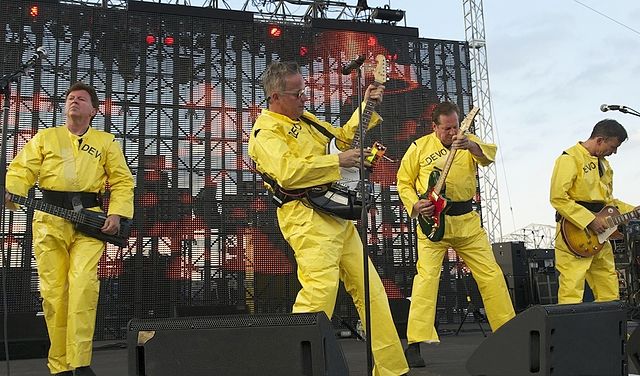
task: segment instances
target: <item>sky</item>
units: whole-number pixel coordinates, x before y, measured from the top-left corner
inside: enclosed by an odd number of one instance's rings
[[[622,104],[640,111],[640,1],[636,0],[547,0],[529,1],[492,0],[483,2],[490,90],[493,113],[494,141],[499,145],[496,165],[502,232],[504,236],[531,224],[554,225],[554,210],[549,203],[549,183],[555,159],[567,148],[587,139],[594,125],[604,118],[617,119],[626,129],[630,137],[609,159],[614,171],[614,196],[633,205],[640,205],[640,147],[640,118],[615,111],[600,112],[600,104]],[[438,39],[465,40],[463,0],[413,0],[395,1],[367,0],[370,7],[389,5],[393,9],[406,10],[406,26],[419,28],[420,37]],[[240,10],[246,0],[226,0],[232,9]],[[191,0],[191,5],[201,5],[203,1]],[[347,4],[355,5],[357,0],[347,0]]]

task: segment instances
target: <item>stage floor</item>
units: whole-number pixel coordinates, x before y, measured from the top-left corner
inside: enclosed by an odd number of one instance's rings
[[[428,365],[424,368],[417,368],[410,371],[409,376],[468,376],[465,366],[466,361],[473,352],[484,339],[483,335],[475,326],[475,330],[462,331],[457,335],[441,335],[441,343],[436,345],[422,344],[421,351]],[[96,342],[94,346],[94,355],[92,367],[98,376],[127,376],[127,353],[125,342]],[[366,350],[364,342],[349,338],[339,340],[348,363],[351,376],[366,376]],[[11,360],[11,376],[42,376],[48,374],[45,359]],[[6,375],[6,362],[0,362],[0,375]],[[631,361],[629,367],[630,374],[637,373]],[[216,375],[213,369],[211,375]]]

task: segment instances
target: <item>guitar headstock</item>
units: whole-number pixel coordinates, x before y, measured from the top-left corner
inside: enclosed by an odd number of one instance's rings
[[[473,106],[469,112],[462,121],[459,128],[459,132],[463,133],[467,131],[470,127],[473,122],[474,119],[478,113],[480,109],[478,109],[480,108]]]
[[[380,54],[375,57],[376,62],[376,66],[373,73],[374,77],[376,83],[380,84],[384,84],[388,80],[387,75],[388,66],[387,65],[387,61],[384,55]]]

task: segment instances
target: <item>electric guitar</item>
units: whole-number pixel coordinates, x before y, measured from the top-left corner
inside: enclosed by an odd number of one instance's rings
[[[107,217],[104,213],[91,211],[86,209],[82,209],[78,211],[70,210],[46,203],[40,200],[36,200],[10,193],[6,193],[10,196],[10,201],[25,206],[25,207],[37,210],[65,219],[73,223],[78,231],[102,241],[106,241],[119,247],[123,247],[127,245],[129,236],[131,231],[132,221],[121,217],[120,224],[120,228],[117,234],[113,235],[105,234],[100,230],[104,224]]]
[[[633,219],[640,217],[640,209],[623,214],[621,214],[617,208],[610,206],[606,206],[601,210],[595,214],[596,218],[601,218],[605,220],[607,224],[607,228],[603,233],[597,234],[587,228],[582,229],[575,225],[564,217],[560,220],[561,232],[563,239],[571,252],[581,257],[590,257],[600,252],[609,238],[618,239],[622,236],[617,230],[618,225],[625,223]]]
[[[312,206],[321,210],[345,219],[355,220],[360,218],[361,211],[363,204],[363,189],[370,193],[372,189],[370,183],[361,188],[360,179],[360,171],[358,167],[340,168],[341,179],[336,182],[308,189],[305,196]],[[384,84],[387,80],[387,61],[383,55],[376,55],[377,64],[374,73],[374,85],[378,86]],[[384,154],[387,148],[379,142],[375,142],[372,147],[371,154],[365,157],[373,166]],[[363,110],[361,123],[364,127],[369,124],[375,105],[374,100],[367,100]],[[336,154],[341,152],[337,145],[337,140],[333,139],[326,150],[330,154]],[[360,145],[360,129],[357,129],[350,147],[357,149]]]
[[[418,197],[421,199],[427,199],[433,203],[435,210],[431,216],[418,215],[418,223],[421,229],[428,239],[435,242],[440,241],[444,235],[445,226],[444,217],[449,208],[447,205],[448,198],[444,195],[445,181],[454,159],[457,150],[452,147],[449,152],[442,171],[437,170],[433,170],[429,177],[428,188],[426,192]],[[460,124],[458,135],[463,135],[470,127],[479,110],[477,107],[473,107]]]

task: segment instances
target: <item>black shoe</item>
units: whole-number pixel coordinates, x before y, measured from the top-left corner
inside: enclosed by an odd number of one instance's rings
[[[418,368],[425,367],[426,365],[424,360],[421,356],[420,351],[420,343],[413,343],[408,345],[408,346],[404,353],[408,364],[410,368]]]
[[[52,375],[54,376],[73,376],[73,372],[71,371],[65,371],[61,372],[58,373]]]
[[[90,366],[82,366],[84,367],[79,367],[75,369],[74,374],[76,376],[96,376],[96,375]]]

